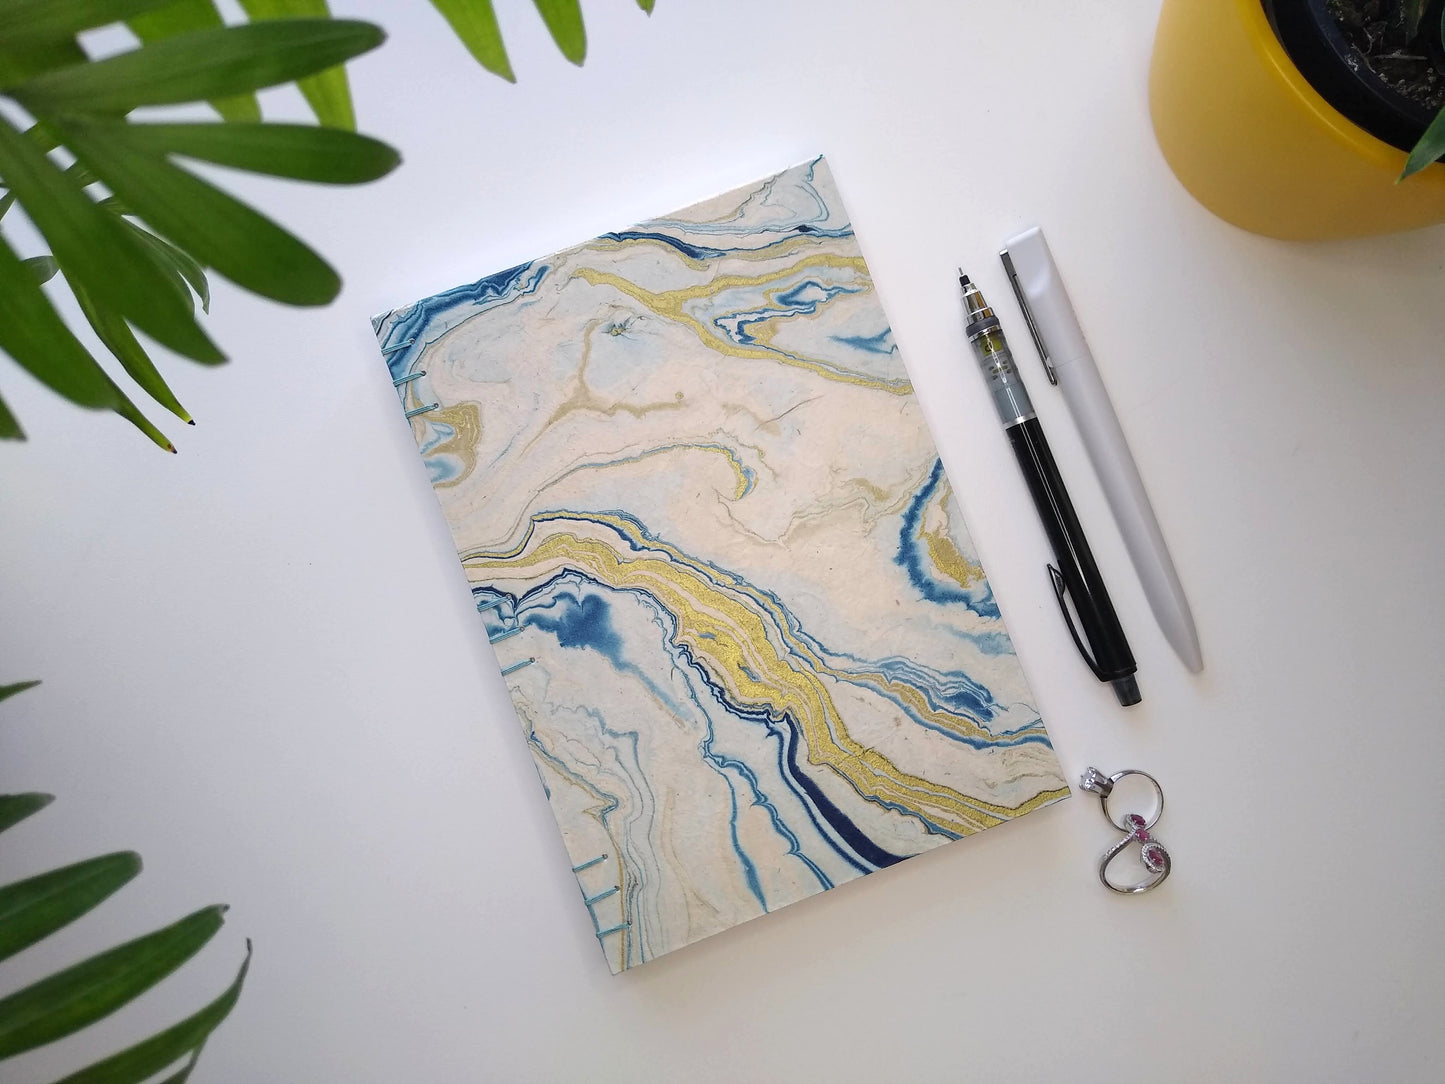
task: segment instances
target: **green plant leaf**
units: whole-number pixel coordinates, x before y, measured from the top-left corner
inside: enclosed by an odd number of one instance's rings
[[[17,420],[2,397],[0,397],[0,440],[15,440],[22,441],[26,439],[24,432]]]
[[[35,275],[37,282],[43,284],[53,277],[58,269],[56,262],[51,255],[42,255],[25,259],[21,262]]]
[[[39,679],[19,682],[0,686],[0,701],[3,701],[11,697],[41,684]]]
[[[80,285],[71,281],[71,289],[83,313],[98,337],[140,387],[158,403],[187,423],[193,424],[191,416],[178,401],[123,318],[98,306]]]
[[[137,238],[156,255],[159,261],[181,280],[182,290],[188,285],[201,300],[204,311],[208,312],[210,298],[208,282],[203,268],[189,254],[128,220],[122,219],[123,225],[134,233]]]
[[[116,218],[96,205],[47,155],[0,117],[0,171],[68,276],[78,277],[98,301],[124,315],[158,341],[187,356],[200,360],[224,357],[197,324],[185,298],[176,294],[163,274],[119,225]]]
[[[124,20],[148,10],[166,5],[174,0],[43,0],[5,0],[0,5],[0,36],[9,42],[24,39],[52,39]]]
[[[40,793],[25,793],[13,795],[0,795],[0,832],[4,831],[47,806],[54,800],[52,795]],[[19,683],[20,690],[31,686],[39,682]],[[13,690],[17,686],[7,686]]]
[[[213,906],[201,909],[175,923],[90,958],[28,986],[0,1000],[0,1060],[62,1038],[117,1010],[166,977],[202,948],[222,926],[225,907]]]
[[[192,313],[195,309],[194,289],[186,275],[181,274],[171,253],[180,253],[173,246],[122,216],[132,214],[114,197],[109,197],[101,204],[118,216],[117,221],[136,242],[144,255],[165,279],[168,285],[187,306]],[[227,360],[224,356],[211,359],[197,359],[203,364],[223,364]],[[203,303],[208,311],[209,295],[207,291],[203,297]],[[204,273],[195,266],[205,288]],[[183,252],[179,255],[194,264]]]
[[[655,2],[655,0],[637,0],[638,5],[643,11],[649,15],[653,13]]]
[[[83,188],[95,183],[97,179],[81,161],[75,160],[65,170],[65,175],[78,186]],[[104,199],[100,202],[104,204]]]
[[[63,36],[47,40],[13,40],[0,33],[0,87],[7,87],[49,70],[74,64],[84,64],[88,57],[73,37]]]
[[[348,131],[294,124],[181,124],[131,124],[126,131],[131,144],[157,155],[172,153],[239,169],[319,183],[354,184],[370,181],[387,174],[401,162],[396,150],[381,141]]]
[[[360,21],[329,19],[288,19],[185,33],[106,59],[47,72],[9,90],[10,95],[38,118],[71,112],[123,113],[142,105],[172,104],[231,96],[287,82],[334,66],[380,45],[386,36],[378,26]]]
[[[1442,108],[1410,153],[1403,171],[1398,179],[1397,183],[1424,169],[1445,154],[1445,108]]]
[[[42,291],[35,278],[4,241],[0,239],[0,347],[14,360],[55,391],[74,402],[87,407],[114,407],[116,402],[111,384],[104,372],[64,323]]]
[[[579,66],[583,64],[586,52],[586,39],[581,10],[578,0],[534,0],[534,4],[541,15],[553,39],[565,57],[574,64]]]
[[[1419,27],[1425,13],[1429,0],[1403,0],[1400,6],[1403,18],[1403,27],[1407,42],[1413,41],[1419,31]]]
[[[320,123],[328,127],[355,130],[355,116],[345,69],[339,65],[298,80],[297,84]],[[240,0],[242,8],[253,21],[281,18],[331,17],[327,0]]]
[[[491,0],[432,0],[432,4],[446,19],[473,57],[486,69],[515,84],[516,79],[505,48]]]
[[[152,1037],[125,1050],[66,1077],[56,1084],[139,1084],[165,1069],[181,1058],[198,1050],[230,1012],[240,995],[251,958],[251,947],[248,940],[246,956],[233,983],[224,993],[200,1011]]]
[[[6,959],[64,927],[94,908],[138,875],[142,867],[140,856],[132,852],[119,852],[90,859],[38,875],[0,888],[0,960]]]
[[[139,409],[125,394],[121,389],[112,382],[118,402],[114,409],[115,413],[130,422],[162,450],[176,455],[177,450],[173,444]]]
[[[177,1073],[164,1079],[158,1084],[186,1084],[194,1068],[200,1052],[199,1047],[188,1060],[186,1065]]]
[[[265,217],[197,177],[152,154],[135,141],[125,122],[75,117],[59,122],[67,143],[146,223],[197,259],[248,290],[279,301],[300,305],[325,305],[338,294],[341,282],[335,271],[313,250]]]
[[[218,28],[226,25],[212,0],[173,0],[169,5],[127,20],[127,25],[145,45],[188,32]],[[254,94],[248,93],[228,97],[218,98],[209,103],[225,120],[255,122],[261,119],[260,106]]]
[[[42,122],[38,121],[25,130],[24,135],[42,152],[47,153],[60,147],[59,137],[54,130]]]
[[[236,122],[259,122],[262,118],[259,102],[254,95],[241,94],[212,99],[209,103],[224,120]]]

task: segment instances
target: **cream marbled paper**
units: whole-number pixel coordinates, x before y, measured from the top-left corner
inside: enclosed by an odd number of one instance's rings
[[[820,157],[756,184],[376,317],[374,326],[502,669],[603,951],[615,972],[931,848],[1037,809],[1068,792],[825,162]]]

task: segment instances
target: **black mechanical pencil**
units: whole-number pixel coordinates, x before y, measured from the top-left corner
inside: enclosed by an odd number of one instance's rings
[[[1122,706],[1137,704],[1142,699],[1135,676],[1137,666],[1050,449],[996,317],[976,285],[960,269],[959,276],[967,318],[967,333],[1055,554],[1058,567],[1048,566],[1059,605],[1076,645],[1098,680],[1110,683]],[[1073,601],[1083,636],[1070,615],[1065,595]]]

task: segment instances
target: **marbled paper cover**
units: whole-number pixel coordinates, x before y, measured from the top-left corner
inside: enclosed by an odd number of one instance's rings
[[[1067,796],[1068,791],[825,161],[820,157],[758,183],[384,314],[373,323],[513,701],[600,945],[615,972]]]

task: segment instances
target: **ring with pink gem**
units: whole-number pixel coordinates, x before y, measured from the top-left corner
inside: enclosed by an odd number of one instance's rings
[[[1161,884],[1171,873],[1172,861],[1166,849],[1151,833],[1161,816],[1164,808],[1164,797],[1161,785],[1148,773],[1132,768],[1109,775],[1091,766],[1080,779],[1081,787],[1099,795],[1103,814],[1110,824],[1126,834],[1103,855],[1098,870],[1101,882],[1112,891],[1123,894],[1135,894],[1145,892]],[[1147,781],[1154,789],[1156,801],[1152,815],[1146,818],[1143,814],[1132,812],[1117,820],[1110,810],[1109,799],[1119,781],[1129,776],[1137,776]],[[1138,859],[1149,875],[1145,880],[1133,883],[1117,883],[1109,877],[1110,866],[1117,857],[1135,843],[1139,846]]]

